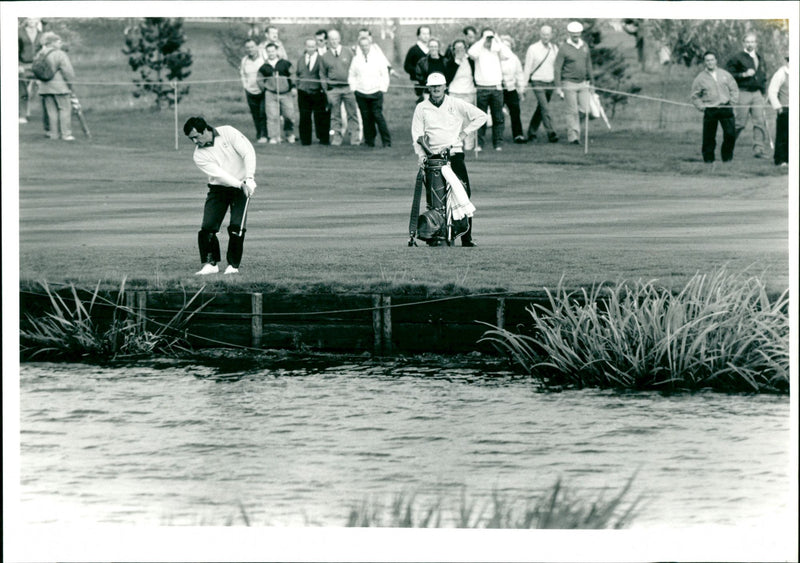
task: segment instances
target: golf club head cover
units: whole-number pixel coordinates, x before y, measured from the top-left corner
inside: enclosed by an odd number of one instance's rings
[[[208,263],[215,264],[221,260],[219,242],[216,235],[216,232],[204,229],[201,229],[198,233],[198,245],[202,264],[203,263]]]
[[[243,252],[243,241],[246,233],[246,229],[241,229],[241,234],[239,225],[231,225],[227,227],[228,231],[229,237],[226,259],[229,264],[235,268],[238,268],[242,258]]]

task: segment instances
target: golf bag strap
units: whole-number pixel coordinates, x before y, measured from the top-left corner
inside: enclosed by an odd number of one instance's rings
[[[412,237],[416,235],[418,223],[420,203],[425,174],[422,168],[419,168],[418,174],[416,179],[414,195],[413,197],[409,225],[409,233]]]

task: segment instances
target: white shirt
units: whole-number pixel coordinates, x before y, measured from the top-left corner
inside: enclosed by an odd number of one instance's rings
[[[783,84],[789,80],[789,70],[788,64],[779,68],[772,77],[768,89],[768,100],[774,110],[779,110],[783,105],[779,98],[779,93]],[[787,108],[788,106],[788,100],[787,102]]]
[[[316,51],[310,55],[306,52],[304,59],[306,67],[309,69],[313,68],[314,65],[317,59],[318,54]]]
[[[254,59],[252,59],[246,55],[242,60],[240,66],[240,75],[244,89],[251,94],[256,95],[262,93],[257,83],[257,76],[259,68],[264,64],[265,60],[260,51]]]
[[[379,91],[384,93],[388,91],[389,81],[389,75],[385,56],[379,51],[373,53],[373,47],[371,47],[369,52],[366,57],[360,49],[358,54],[354,57],[349,68],[348,81],[351,89],[355,92],[359,92],[363,94],[372,94]]]
[[[475,83],[480,87],[494,87],[497,89],[502,89],[503,72],[501,66],[501,59],[509,58],[513,54],[510,50],[497,36],[493,38],[491,49],[484,48],[485,38],[482,38],[474,43],[468,50],[468,54],[475,62]]]
[[[231,126],[222,126],[215,128],[217,134],[214,138],[214,145],[207,147],[196,147],[193,156],[193,160],[200,170],[208,175],[208,184],[219,185],[231,187],[240,187],[243,180],[254,177],[256,162],[255,150],[247,138],[239,131]]]
[[[558,47],[551,41],[546,47],[540,40],[529,47],[526,53],[524,69],[524,83],[532,80],[544,82],[554,82],[554,65],[556,57],[558,53]]]
[[[423,52],[427,55],[429,51],[428,45],[427,42],[417,41],[416,43]]]
[[[437,152],[450,147],[452,153],[462,152],[460,135],[466,136],[480,128],[487,120],[487,115],[475,106],[467,102],[445,94],[444,100],[438,108],[428,99],[421,102],[416,106],[412,120],[411,130],[413,147],[419,157],[426,157],[425,152],[417,142],[418,138],[427,134],[432,149]]]
[[[471,66],[467,56],[465,56],[458,68],[449,86],[449,91],[454,94],[465,95],[471,95],[476,93],[476,88],[474,82]]]

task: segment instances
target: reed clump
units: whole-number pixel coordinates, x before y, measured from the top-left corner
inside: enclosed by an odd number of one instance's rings
[[[51,308],[42,315],[36,316],[27,313],[20,329],[21,357],[28,360],[47,358],[65,360],[107,360],[156,354],[172,355],[186,350],[188,345],[184,336],[184,329],[194,314],[202,310],[209,301],[189,310],[203,290],[202,286],[167,323],[139,318],[136,312],[124,304],[125,284],[124,278],[114,302],[101,295],[100,282],[86,300],[81,298],[74,284],[70,284],[69,297],[65,298],[50,287],[46,281],[39,282],[49,299]],[[97,312],[101,306],[111,308],[111,317],[105,318]]]
[[[589,290],[569,292],[560,284],[554,293],[547,290],[550,305],[533,305],[527,309],[533,320],[532,333],[518,334],[496,327],[487,331],[481,341],[490,342],[503,351],[545,386],[590,387],[672,391],[710,389],[727,392],[766,392],[789,393],[789,341],[788,290],[772,301],[759,278],[720,271],[710,275],[695,274],[680,292],[673,293],[656,285],[654,281],[620,282],[614,286],[596,285]]]
[[[626,485],[609,499],[605,500],[602,492],[594,501],[587,501],[574,492],[563,486],[560,479],[547,491],[535,498],[524,501],[510,499],[495,490],[490,499],[483,502],[468,498],[463,490],[458,508],[447,511],[440,500],[428,505],[419,504],[414,494],[397,494],[388,506],[364,501],[351,509],[347,523],[349,527],[439,528],[444,527],[514,529],[618,529],[628,527],[638,512],[642,497],[631,500],[627,500],[635,476],[629,479]]]

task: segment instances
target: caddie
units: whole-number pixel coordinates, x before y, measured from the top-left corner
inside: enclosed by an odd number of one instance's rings
[[[254,176],[256,164],[255,150],[250,142],[239,130],[227,125],[212,127],[201,117],[190,117],[184,125],[184,133],[196,146],[193,159],[198,168],[208,176],[208,187],[201,229],[198,234],[198,244],[203,267],[195,274],[202,275],[219,273],[220,251],[219,242],[216,235],[220,228],[226,212],[230,208],[229,238],[226,259],[228,263],[225,274],[236,274],[242,258],[246,216],[249,199],[256,187]]]
[[[450,151],[450,164],[454,173],[463,184],[468,197],[472,197],[462,144],[466,137],[480,128],[487,120],[487,114],[466,101],[446,95],[446,79],[443,74],[434,72],[429,75],[426,82],[430,97],[417,104],[413,116],[411,129],[414,149],[418,157],[418,164],[422,168],[426,157],[425,150],[415,141],[421,137],[428,136],[428,141],[433,152]],[[472,240],[472,217],[469,218],[469,230],[461,236],[462,246],[473,247],[477,244]]]

